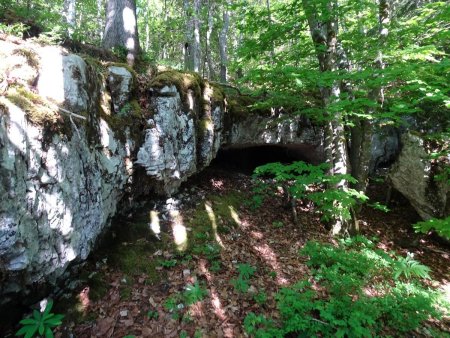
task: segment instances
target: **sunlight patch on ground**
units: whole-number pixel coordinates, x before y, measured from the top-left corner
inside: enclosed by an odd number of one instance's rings
[[[150,229],[154,234],[157,238],[160,238],[161,229],[160,225],[159,212],[154,210],[151,210],[149,214],[150,221],[149,225]]]
[[[254,250],[258,252],[260,255],[266,262],[277,274],[276,281],[278,285],[287,285],[288,281],[284,274],[282,269],[280,265],[277,260],[277,257],[274,251],[266,244],[261,244],[263,245],[255,245],[253,246]]]
[[[211,205],[212,204],[208,201],[206,202],[205,203],[205,209],[207,213],[211,223],[211,225],[213,232],[214,237],[217,243],[223,248],[224,248],[224,245],[217,231],[217,226],[216,217]]]
[[[443,284],[442,288],[444,295],[445,302],[446,301],[450,303],[450,282],[447,282]]]
[[[210,293],[211,300],[211,304],[214,310],[215,315],[222,321],[224,321],[228,318],[227,317],[223,308],[221,304],[221,302],[217,292],[215,288],[211,288]]]
[[[169,212],[169,218],[171,226],[174,239],[174,243],[179,251],[186,251],[188,243],[187,229],[184,223],[183,218],[177,206],[177,202],[172,200],[169,202],[176,202],[171,204]]]
[[[241,226],[242,224],[242,223],[237,212],[236,211],[233,206],[229,205],[231,206],[228,206],[230,211],[230,214],[232,218],[235,222],[237,225]]]

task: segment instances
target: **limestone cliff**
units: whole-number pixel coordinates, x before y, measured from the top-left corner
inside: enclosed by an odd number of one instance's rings
[[[124,68],[111,68],[105,72],[118,73],[114,82],[101,76],[100,72],[77,55],[70,54],[61,48],[23,43],[19,45],[0,41],[1,60],[0,133],[0,247],[0,306],[15,298],[32,300],[31,290],[38,290],[39,286],[54,285],[72,262],[86,259],[99,236],[109,224],[115,213],[125,185],[132,175],[131,157],[135,144],[131,139],[126,137],[121,140],[107,121],[115,112],[111,111],[106,86],[117,89],[112,91],[114,106],[129,94],[131,74]],[[103,99],[106,110],[100,110]]]

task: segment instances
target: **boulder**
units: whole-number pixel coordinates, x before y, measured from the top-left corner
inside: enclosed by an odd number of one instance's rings
[[[447,216],[448,210],[449,186],[446,180],[436,180],[435,177],[437,173],[441,171],[441,163],[434,163],[431,159],[424,146],[424,141],[420,136],[409,133],[404,133],[401,138],[401,151],[397,160],[391,168],[388,177],[393,187],[405,196],[421,217],[425,220],[436,217],[440,218]]]

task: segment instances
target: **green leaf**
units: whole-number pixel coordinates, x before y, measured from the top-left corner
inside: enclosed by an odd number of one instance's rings
[[[25,338],[32,338],[35,334],[37,331],[39,327],[38,325],[34,326],[29,328],[31,329],[27,331],[24,337]]]
[[[26,318],[24,319],[19,322],[20,324],[29,325],[37,324],[38,322],[34,319],[30,318]]]
[[[23,335],[29,331],[33,330],[34,327],[37,327],[37,325],[27,325],[25,326],[24,326],[15,333],[16,337],[17,336]]]
[[[45,338],[54,338],[54,335],[50,327],[47,327],[45,331]]]

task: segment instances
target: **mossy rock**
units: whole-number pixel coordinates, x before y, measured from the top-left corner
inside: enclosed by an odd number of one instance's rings
[[[201,108],[203,105],[203,100],[202,95],[205,84],[204,80],[200,76],[199,74],[192,72],[182,72],[174,70],[166,70],[156,75],[154,79],[150,81],[149,86],[150,88],[161,89],[166,86],[174,85],[177,89],[180,94],[183,104],[187,106],[188,100],[188,93],[191,89]]]
[[[15,49],[13,52],[14,55],[19,55],[25,57],[29,66],[35,69],[38,69],[40,64],[38,55],[35,51],[28,49],[22,48],[18,48],[20,49]]]
[[[6,94],[6,99],[24,111],[27,119],[30,123],[43,128],[45,141],[50,141],[55,133],[66,136],[70,139],[72,135],[72,130],[68,115],[58,113],[58,107],[40,96],[23,87],[10,87]]]

